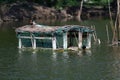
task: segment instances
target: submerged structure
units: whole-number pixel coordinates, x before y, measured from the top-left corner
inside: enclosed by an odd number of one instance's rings
[[[34,24],[36,25],[27,25],[20,27],[15,30],[17,35],[18,41],[18,48],[28,47],[32,47],[34,49],[38,48],[36,47],[48,48],[52,48],[53,50],[60,49],[61,49],[61,48],[65,50],[66,49],[73,49],[71,48],[76,47],[78,49],[87,49],[91,48],[91,38],[94,31],[95,30],[93,30],[88,27],[77,25],[73,25],[57,26],[48,26],[40,25]]]

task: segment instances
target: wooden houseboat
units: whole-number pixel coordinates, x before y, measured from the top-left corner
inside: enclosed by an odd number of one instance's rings
[[[39,47],[42,48],[52,48],[53,50],[62,49],[67,50],[65,49],[70,49],[77,48],[77,50],[82,49],[90,49],[91,47],[91,39],[92,35],[94,32],[94,30],[89,27],[77,25],[72,25],[56,26],[47,26],[35,24],[31,25],[26,25],[15,29],[17,35],[18,41],[18,48],[31,47],[34,49],[39,48]]]

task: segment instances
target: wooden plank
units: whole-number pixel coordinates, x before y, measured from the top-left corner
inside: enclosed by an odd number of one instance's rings
[[[82,32],[79,31],[78,34],[78,48],[81,49],[82,47]]]
[[[52,39],[52,37],[34,37],[35,39]],[[24,39],[22,38],[27,39],[32,39],[33,37],[25,36],[19,36],[18,38]]]
[[[92,34],[88,34],[87,39],[87,43],[86,48],[89,49],[91,48],[91,40]]]
[[[52,37],[33,37],[36,39],[52,39]]]
[[[21,49],[22,47],[22,41],[20,37],[18,40],[19,41],[18,44],[18,48]]]
[[[34,39],[33,42],[33,49],[36,49],[36,39]]]
[[[52,44],[53,50],[56,50],[56,37],[53,37],[52,40]]]
[[[63,33],[63,48],[66,49],[67,49],[68,45],[67,42],[68,44],[67,37],[67,33]]]
[[[26,39],[32,39],[32,37],[28,36],[20,36],[17,38]]]

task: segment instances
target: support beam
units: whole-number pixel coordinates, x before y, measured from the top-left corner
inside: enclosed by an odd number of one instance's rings
[[[56,50],[57,46],[56,48],[56,37],[53,37],[52,40],[52,44],[53,50]]]
[[[82,47],[82,32],[78,32],[78,48],[81,49]]]
[[[19,43],[18,44],[18,48],[21,49],[22,47],[22,42],[21,38],[18,38]]]
[[[36,49],[36,40],[37,39],[33,38],[33,49]]]
[[[91,40],[92,34],[88,34],[87,41],[87,43],[86,48],[89,49],[91,48]]]
[[[67,32],[63,33],[63,48],[66,49],[67,49],[68,44],[67,37],[67,33],[65,33]]]

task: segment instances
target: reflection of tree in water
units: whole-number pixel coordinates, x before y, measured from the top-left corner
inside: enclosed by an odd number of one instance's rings
[[[118,45],[120,41],[120,0],[117,0],[117,11],[115,23],[112,22],[112,20],[111,20],[111,24],[113,32],[113,34],[112,45]]]

